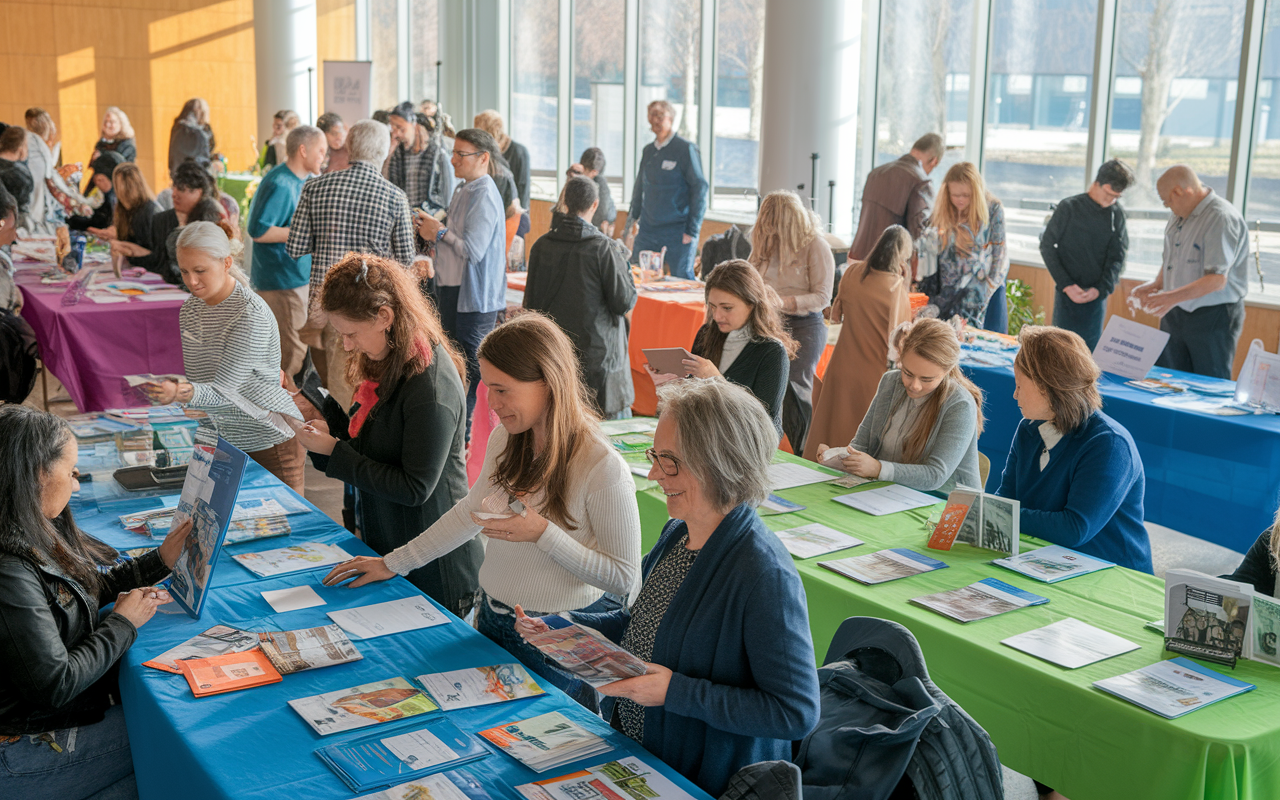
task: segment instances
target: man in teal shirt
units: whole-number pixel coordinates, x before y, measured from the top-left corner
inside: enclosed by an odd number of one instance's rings
[[[293,259],[286,252],[289,229],[305,179],[319,171],[327,154],[327,145],[323,131],[313,126],[303,125],[292,129],[286,140],[286,162],[271,169],[260,183],[254,196],[248,224],[248,232],[253,241],[251,279],[254,287],[273,312],[279,329],[281,350],[281,367],[287,376],[293,376],[301,369],[307,349],[299,334],[307,322],[307,305],[311,266],[311,255]]]

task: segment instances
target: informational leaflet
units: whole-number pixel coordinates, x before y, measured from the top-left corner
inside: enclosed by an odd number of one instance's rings
[[[236,652],[205,658],[178,661],[179,669],[186,679],[195,697],[201,697],[280,682],[283,678],[262,652],[257,648],[242,652]]]
[[[193,521],[193,529],[172,568],[168,589],[175,602],[192,617],[198,619],[207,593],[207,589],[222,546],[248,459],[246,454],[218,437],[216,444],[200,443],[195,446],[187,471],[174,519],[177,524],[189,519]]]
[[[326,603],[314,590],[311,586],[305,584],[276,590],[267,590],[260,593],[275,612],[280,613],[325,605]]]
[[[300,630],[263,632],[258,634],[261,649],[281,674],[287,674],[361,660],[363,656],[337,625],[329,625]]]
[[[447,616],[441,612],[426,598],[420,596],[406,598],[350,609],[331,611],[326,614],[350,635],[362,639],[369,639],[381,636],[445,624],[448,622]]]
[[[1249,658],[1276,666],[1280,666],[1280,656],[1277,637],[1280,636],[1280,603],[1273,598],[1256,593],[1253,598],[1250,621],[1250,648]]]
[[[946,563],[905,548],[895,548],[833,561],[818,562],[819,566],[869,585],[886,582],[948,567]]]
[[[478,780],[463,770],[452,770],[402,783],[374,794],[360,796],[357,800],[493,800],[493,798]]]
[[[1002,640],[1003,644],[1049,662],[1071,669],[1075,669],[1138,649],[1140,645],[1073,618],[1067,618],[1043,627]]]
[[[797,558],[805,559],[862,545],[863,541],[819,523],[810,524],[776,532],[778,537],[790,553]]]
[[[1054,583],[1074,577],[1102,570],[1116,565],[1112,562],[1092,557],[1058,545],[1051,545],[1017,555],[992,561],[997,565],[1047,583]]]
[[[1159,357],[1171,335],[1159,329],[1130,320],[1119,314],[1112,314],[1093,352],[1094,359],[1101,370],[1131,379],[1144,379]]]
[[[143,663],[144,666],[176,674],[181,673],[177,661],[206,658],[227,653],[247,651],[257,646],[258,642],[257,634],[232,628],[224,625],[217,625],[171,649]]]
[[[988,578],[965,587],[915,598],[911,602],[963,623],[987,618],[1029,606],[1049,603],[1048,598],[1028,592],[993,578]]]
[[[393,735],[374,734],[348,741],[326,745],[315,752],[353,791],[358,792],[387,787],[402,782],[409,777],[423,777],[457,767],[490,755],[480,740],[465,733],[443,715],[435,715],[413,729]]]
[[[785,499],[776,494],[770,494],[766,499],[757,509],[757,513],[761,516],[768,516],[795,512],[805,510],[806,506]]]
[[[1093,686],[1167,718],[1175,718],[1223,699],[1253,690],[1255,685],[1240,681],[1197,664],[1186,658],[1180,657],[1164,661],[1121,675],[1094,682]]]
[[[770,483],[770,490],[774,492],[806,485],[827,482],[839,477],[841,473],[834,471],[820,470],[789,462],[772,463],[768,468]]]
[[[1182,654],[1233,665],[1235,659],[1245,655],[1250,609],[1254,595],[1251,585],[1222,579],[1191,570],[1173,569],[1165,573],[1165,593],[1166,649]]]
[[[271,577],[338,564],[352,557],[338,546],[312,542],[302,542],[288,547],[255,553],[236,554],[231,557],[250,571],[262,577]]]
[[[631,419],[602,421],[599,426],[605,435],[610,436],[642,432],[650,432],[656,429],[657,423],[656,418],[644,417],[636,417]]]
[[[652,800],[692,800],[692,796],[682,790],[659,772],[637,757],[627,757],[584,770],[542,781],[516,786],[515,790],[528,800],[573,800],[625,798],[646,798]]]
[[[553,712],[482,731],[478,734],[508,755],[520,761],[535,772],[541,772],[613,749],[606,740],[578,725],[560,712]]]
[[[521,665],[513,663],[420,675],[416,679],[430,694],[435,702],[445,711],[493,704],[542,695],[544,691]]]
[[[337,691],[288,701],[290,706],[319,734],[323,736],[424,714],[438,710],[438,706],[423,692],[401,677],[389,679]]]
[[[943,501],[937,497],[897,484],[889,485],[838,496],[831,498],[835,501],[875,516],[880,516],[939,504]]]
[[[563,627],[556,628],[526,637],[526,641],[564,669],[581,678],[593,687],[600,687],[619,680],[644,675],[646,670],[645,664],[629,652],[590,629],[580,625],[570,623]],[[560,618],[548,617],[548,622]]]

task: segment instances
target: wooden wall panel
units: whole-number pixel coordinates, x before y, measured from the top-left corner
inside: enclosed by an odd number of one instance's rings
[[[323,62],[327,60],[336,61],[355,60],[355,0],[317,0],[317,85],[318,107],[323,114],[324,92]],[[355,120],[345,120],[348,128]]]

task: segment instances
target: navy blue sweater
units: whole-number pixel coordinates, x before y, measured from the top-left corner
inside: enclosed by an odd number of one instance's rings
[[[652,661],[673,670],[664,706],[645,708],[643,746],[714,797],[721,795],[735,771],[761,760],[791,760],[791,741],[801,739],[816,726],[819,715],[819,691],[804,590],[790,554],[750,507],[741,504],[726,516],[703,548],[665,614],[656,635]],[[573,618],[600,631],[620,643],[631,617],[628,609],[602,614],[573,613]],[[671,520],[641,566],[645,580],[669,548],[688,530],[683,520]]]
[[[1014,436],[997,495],[1018,500],[1021,504],[1020,527],[1024,533],[1146,573],[1153,571],[1149,538],[1143,523],[1144,471],[1139,454],[1128,430],[1100,411],[1094,412],[1077,431],[1065,435],[1050,452],[1049,463],[1042,472],[1038,464],[1045,444],[1038,430],[1040,421],[1021,420]]]
[[[641,228],[657,228],[682,223],[684,232],[697,240],[707,207],[708,183],[704,176],[697,146],[675,134],[661,150],[651,143],[644,147],[628,214],[628,223],[639,221]]]

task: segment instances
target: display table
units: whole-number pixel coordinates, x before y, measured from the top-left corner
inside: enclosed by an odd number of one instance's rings
[[[325,612],[422,594],[402,577],[356,589],[322,587],[319,582],[326,569],[261,580],[229,558],[229,552],[254,552],[286,546],[292,541],[318,541],[339,545],[354,556],[374,553],[312,506],[307,513],[290,516],[293,535],[227,547],[218,562],[211,592],[200,620],[193,620],[171,603],[140,629],[138,638],[122,661],[120,684],[140,796],[146,800],[172,798],[177,786],[185,800],[298,797],[310,800],[353,798],[353,794],[313,753],[318,747],[384,730],[404,732],[403,722],[320,738],[287,704],[288,700],[398,676],[410,679],[425,673],[510,662],[514,657],[454,616],[447,625],[355,642],[363,657],[361,661],[289,675],[281,683],[195,700],[184,678],[141,666],[143,661],[219,623],[254,630],[289,630],[331,623]],[[599,764],[624,755],[641,755],[645,761],[699,799],[707,796],[639,746],[575,704],[566,695],[535,677],[548,692],[543,697],[448,713],[450,719],[467,733],[557,710],[609,739],[615,750],[538,775],[498,751],[462,768],[484,783],[495,800],[515,796],[509,787]],[[147,538],[121,529],[117,514],[160,506],[156,497],[114,501],[97,508],[88,497],[72,500],[78,522],[89,532],[118,547],[136,547]],[[328,605],[276,615],[260,595],[260,591],[309,584]],[[282,495],[298,497],[258,465],[250,462],[242,487],[272,487]]]

